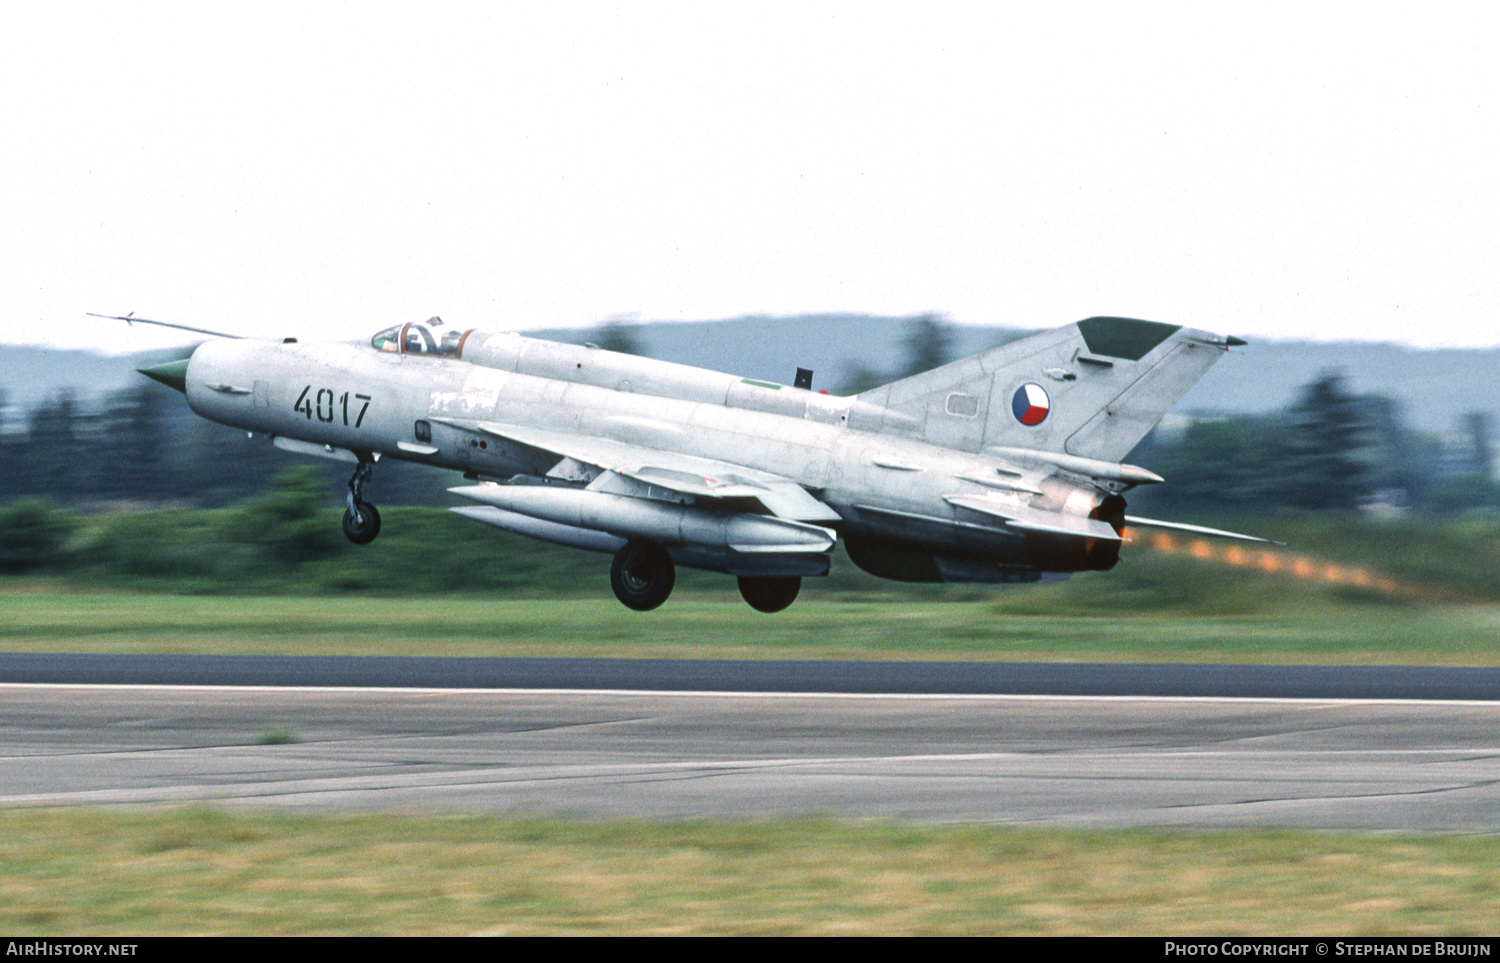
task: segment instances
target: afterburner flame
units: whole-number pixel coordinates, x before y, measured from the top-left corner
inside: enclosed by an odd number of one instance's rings
[[[1253,567],[1265,573],[1287,575],[1297,579],[1336,585],[1347,585],[1378,591],[1385,594],[1411,597],[1433,594],[1416,586],[1402,584],[1395,579],[1362,566],[1340,564],[1302,554],[1272,549],[1247,549],[1237,544],[1220,546],[1205,539],[1180,540],[1167,533],[1153,533],[1146,537],[1136,530],[1125,528],[1121,534],[1128,541],[1162,554],[1179,555],[1200,561],[1240,567]]]

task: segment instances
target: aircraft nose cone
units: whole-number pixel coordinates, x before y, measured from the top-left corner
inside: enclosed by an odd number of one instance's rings
[[[149,378],[185,394],[186,390],[186,378],[189,361],[185,359],[146,368],[138,369],[138,372]]]

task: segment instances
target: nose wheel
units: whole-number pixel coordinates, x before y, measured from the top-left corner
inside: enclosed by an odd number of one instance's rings
[[[349,493],[346,500],[346,510],[342,522],[343,531],[347,538],[355,544],[363,545],[371,542],[378,536],[381,526],[380,514],[375,506],[361,499],[363,485],[373,476],[373,466],[367,462],[360,462],[348,484]]]
[[[375,506],[362,501],[357,501],[353,508],[346,509],[342,522],[344,534],[353,544],[364,545],[370,543],[378,536],[381,526],[381,518]]]

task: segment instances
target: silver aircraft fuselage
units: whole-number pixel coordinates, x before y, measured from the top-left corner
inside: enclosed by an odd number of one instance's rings
[[[183,386],[192,409],[204,418],[275,438],[281,447],[368,464],[389,457],[458,471],[477,484],[455,490],[483,507],[455,510],[488,524],[580,548],[616,552],[628,543],[659,545],[679,563],[754,579],[825,574],[834,541],[842,539],[856,563],[882,577],[919,581],[1027,582],[1115,565],[1125,522],[1123,491],[1159,477],[1119,461],[1170,405],[1235,340],[1180,327],[1119,319],[1090,319],[856,396],[844,397],[597,349],[502,334],[446,331],[443,352],[424,326],[408,325],[366,344],[215,340],[197,347],[186,368]]]

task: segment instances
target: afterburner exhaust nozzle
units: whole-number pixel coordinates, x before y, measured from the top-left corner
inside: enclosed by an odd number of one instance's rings
[[[182,393],[186,394],[186,379],[189,360],[183,360],[136,370],[143,375]]]

